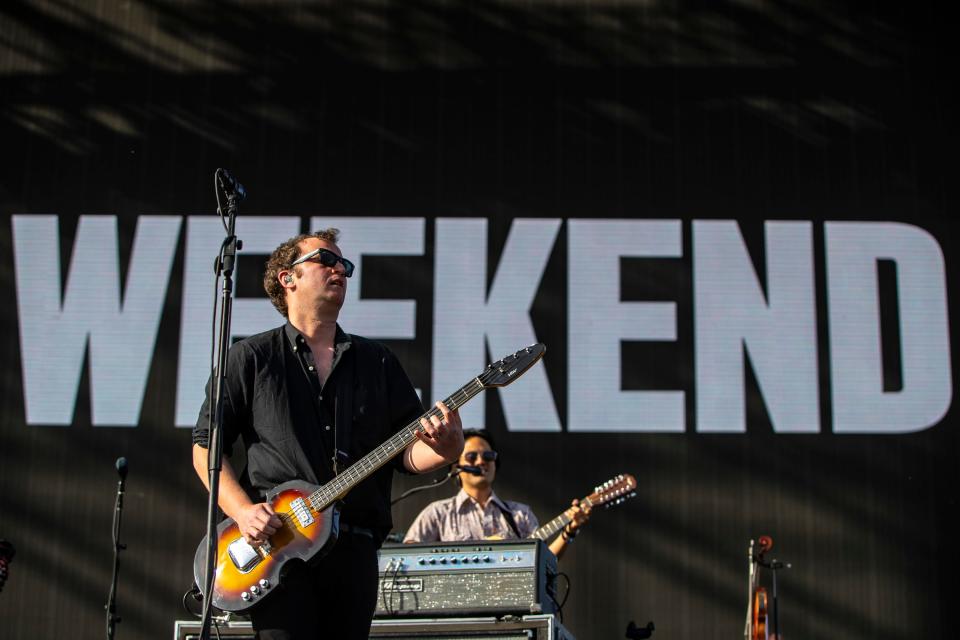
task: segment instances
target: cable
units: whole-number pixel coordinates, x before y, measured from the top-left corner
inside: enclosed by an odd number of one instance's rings
[[[566,589],[564,593],[563,599],[561,602],[557,602],[556,598],[551,595],[552,598],[557,606],[558,612],[558,616],[561,622],[563,621],[563,608],[570,594],[572,584],[568,575],[563,572],[558,572],[557,577],[563,576],[566,585]]]
[[[214,178],[214,182],[215,196],[217,204],[217,213],[220,219],[225,231],[229,234],[229,230],[223,214],[220,199],[220,192],[218,182],[218,171],[215,171]]]
[[[387,593],[385,588],[387,584],[388,575],[389,569],[390,571],[392,561],[385,567],[384,574],[383,583],[380,588],[382,593],[380,595],[383,607],[386,613],[392,613],[391,607],[388,603],[387,598]]]
[[[202,618],[202,613],[192,610],[188,604],[188,597],[192,597],[195,601],[199,601],[201,597],[199,588],[195,585],[192,588],[185,591],[182,597],[181,603],[185,611],[189,614],[197,618]]]
[[[453,468],[444,477],[435,479],[429,483],[411,488],[403,493],[395,499],[391,501],[391,506],[411,495],[417,492],[432,488],[440,485],[449,480],[456,475],[457,469]]]

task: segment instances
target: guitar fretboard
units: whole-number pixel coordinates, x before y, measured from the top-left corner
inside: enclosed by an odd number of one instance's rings
[[[564,512],[545,525],[536,530],[530,537],[537,538],[546,542],[556,535],[568,524],[573,520]],[[580,505],[589,509],[593,506],[589,498],[585,498],[580,501]]]
[[[419,418],[442,417],[440,410],[434,407],[407,425],[382,444],[345,470],[335,478],[309,496],[311,507],[318,511],[322,511],[344,496],[354,487],[405,449],[416,440],[415,432],[424,432]],[[462,387],[443,402],[452,411],[459,408],[486,388],[482,381],[486,372]]]

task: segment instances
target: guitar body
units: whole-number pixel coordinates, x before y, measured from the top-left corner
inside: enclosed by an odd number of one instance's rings
[[[304,508],[304,504],[310,505],[309,496],[317,491],[317,486],[301,481],[290,481],[275,488],[267,495],[267,500],[277,514],[282,514],[283,527],[271,537],[269,543],[257,550],[244,541],[236,522],[228,518],[217,527],[217,552],[212,604],[223,611],[238,612],[250,608],[272,592],[278,585],[287,562],[316,560],[328,553],[336,541],[338,533],[339,514],[335,504],[319,512]],[[205,536],[194,556],[194,576],[197,584],[203,584],[206,564],[207,540]]]

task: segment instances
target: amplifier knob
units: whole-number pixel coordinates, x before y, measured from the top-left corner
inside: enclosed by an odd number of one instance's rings
[[[482,557],[482,561],[485,562],[490,562],[491,560],[492,559],[488,556],[490,555],[485,555]]]
[[[423,565],[427,563],[423,557],[419,557],[417,561],[419,563],[417,564]]]
[[[449,561],[453,564],[458,564],[459,562],[459,558],[457,557],[452,557]]]
[[[445,557],[441,557],[440,559],[440,563],[442,564],[446,564],[447,562],[447,558]]]
[[[479,563],[480,561],[480,560],[479,556],[476,556],[476,555],[472,557],[472,561],[475,563]]]
[[[436,558],[431,557],[429,560],[429,564],[433,565],[436,564]]]

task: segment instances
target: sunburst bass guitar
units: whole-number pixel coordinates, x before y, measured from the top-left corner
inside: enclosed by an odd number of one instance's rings
[[[211,604],[224,611],[235,612],[245,611],[269,596],[279,583],[284,565],[290,561],[309,561],[319,559],[331,549],[337,539],[339,527],[338,502],[353,488],[417,440],[415,433],[423,430],[419,417],[325,485],[319,486],[297,480],[281,484],[268,493],[267,500],[281,520],[282,526],[268,541],[255,548],[244,540],[235,521],[227,518],[217,527],[217,551]],[[487,366],[485,370],[444,401],[451,410],[457,409],[484,390],[509,385],[540,359],[546,351],[545,344],[536,343]],[[197,549],[194,561],[195,582],[203,590],[208,545],[205,537]],[[420,417],[441,416],[439,409],[433,408]]]

